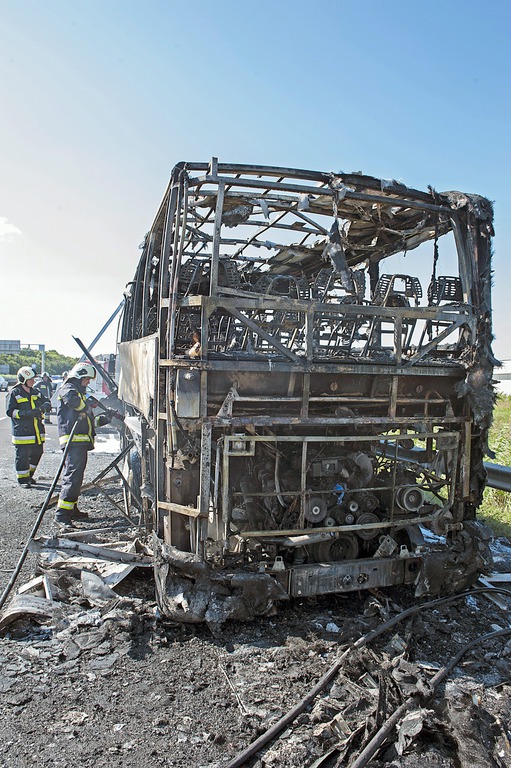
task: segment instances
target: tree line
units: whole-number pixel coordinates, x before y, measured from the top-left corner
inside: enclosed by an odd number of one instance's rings
[[[30,349],[23,349],[18,353],[0,353],[0,364],[9,365],[9,374],[16,374],[19,368],[25,365],[31,366],[35,365],[38,373],[42,373],[41,368],[41,351]],[[47,350],[45,353],[45,370],[50,375],[60,375],[64,371],[69,371],[80,359],[63,355],[54,350]]]

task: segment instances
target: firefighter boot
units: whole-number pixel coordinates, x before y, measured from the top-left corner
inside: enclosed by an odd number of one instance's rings
[[[55,516],[55,523],[60,526],[74,527],[74,524],[69,513],[65,510],[59,509]]]

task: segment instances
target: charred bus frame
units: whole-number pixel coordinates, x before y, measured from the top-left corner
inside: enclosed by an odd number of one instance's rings
[[[265,612],[275,599],[411,583],[419,594],[459,589],[471,581],[487,557],[475,514],[484,486],[483,458],[493,404],[491,334],[491,267],[492,205],[486,198],[457,192],[423,192],[360,174],[328,173],[273,167],[223,164],[214,159],[209,163],[177,164],[151,230],[146,237],[135,278],[128,287],[119,346],[120,392],[131,415],[126,420],[137,447],[136,473],[141,489],[141,516],[154,534],[159,604],[169,616],[186,621],[221,621]],[[438,275],[441,239],[451,231],[457,270]],[[406,255],[420,246],[412,274],[381,267],[396,254]],[[429,287],[423,296],[424,244],[429,241]]]

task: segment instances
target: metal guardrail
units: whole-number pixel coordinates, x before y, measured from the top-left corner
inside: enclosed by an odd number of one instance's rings
[[[485,462],[484,463],[484,467],[487,473],[487,486],[500,490],[508,492],[511,492],[511,467]]]
[[[486,485],[489,487],[507,492],[511,492],[511,467],[503,465],[496,464],[489,462],[483,462],[487,474]],[[426,452],[419,448],[415,447],[406,450],[399,447],[395,456],[400,460],[414,460],[420,463]],[[384,445],[383,440],[380,445]]]
[[[482,462],[487,473],[486,486],[511,493],[511,467],[503,465],[496,464],[489,462]],[[400,460],[414,460],[420,463],[422,458],[424,462],[425,451],[417,447],[406,449],[399,447],[395,455]],[[384,446],[384,441],[381,441],[380,445]]]

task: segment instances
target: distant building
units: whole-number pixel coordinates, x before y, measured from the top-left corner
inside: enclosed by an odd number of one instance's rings
[[[511,395],[511,359],[506,360],[502,360],[502,366],[494,369],[493,374],[493,379],[497,382],[496,389],[498,393],[502,394]]]
[[[21,344],[20,340],[0,340],[0,353],[16,353],[20,352]]]

